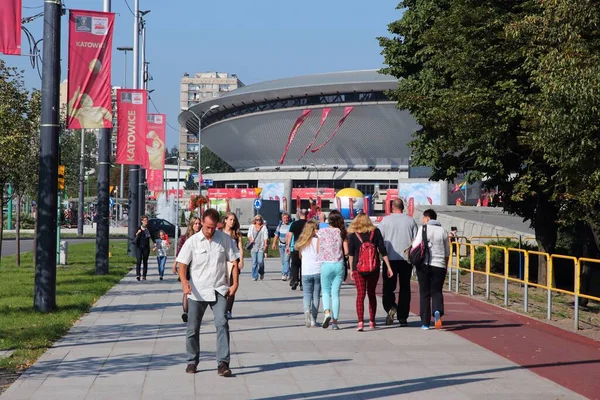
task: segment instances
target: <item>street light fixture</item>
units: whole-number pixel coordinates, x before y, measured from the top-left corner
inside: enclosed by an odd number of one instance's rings
[[[214,104],[200,116],[195,112],[188,107],[181,108],[182,111],[187,111],[191,113],[195,116],[198,121],[198,167],[199,177],[202,173],[201,158],[201,151],[202,147],[201,142],[201,128],[202,120],[206,115],[208,113],[220,107],[218,104]],[[202,187],[201,183],[199,178],[199,194],[200,196],[202,193]]]

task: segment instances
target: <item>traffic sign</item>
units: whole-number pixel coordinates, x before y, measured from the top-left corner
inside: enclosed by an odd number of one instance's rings
[[[214,180],[212,179],[204,179],[203,182],[205,186],[213,186],[214,182]]]
[[[110,207],[114,206],[115,202],[114,198],[113,197],[109,197],[109,205]]]
[[[259,210],[262,206],[262,200],[260,199],[255,199],[254,202],[254,208],[255,210]]]

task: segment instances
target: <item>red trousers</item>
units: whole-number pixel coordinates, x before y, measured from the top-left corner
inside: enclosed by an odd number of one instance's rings
[[[369,303],[369,318],[370,322],[375,322],[375,317],[377,305],[376,294],[376,288],[380,274],[380,269],[378,269],[365,276],[355,271],[352,272],[357,291],[356,306],[358,321],[363,323],[364,319],[364,305],[365,295],[368,295]]]

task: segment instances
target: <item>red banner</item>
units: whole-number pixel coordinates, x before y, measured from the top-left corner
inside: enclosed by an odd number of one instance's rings
[[[163,186],[166,131],[166,115],[162,114],[147,114],[147,121],[146,149],[148,158],[148,162],[145,167],[147,170],[147,182],[149,190],[154,191],[161,191]]]
[[[355,215],[354,210],[354,205],[355,201],[354,198],[350,198],[348,199],[349,203],[349,215],[350,219],[354,219]]]
[[[299,195],[296,195],[296,214],[300,214],[299,213],[301,210],[301,199]]]
[[[21,0],[0,0],[0,53],[3,53],[7,55],[21,55],[21,49],[22,3]]]
[[[339,120],[338,125],[332,133],[330,137],[322,144],[316,148],[311,150],[312,153],[315,153],[326,145],[332,140],[339,130],[344,123],[349,114],[351,113],[354,107],[350,106],[351,107],[345,107],[344,112],[344,113],[341,119]]]
[[[183,198],[183,189],[175,190],[176,189],[172,189],[167,191],[167,195],[170,199],[171,196],[178,197],[179,199]]]
[[[335,199],[335,189],[331,188],[318,188],[320,189],[312,188],[292,188],[292,197],[294,198],[311,199],[315,199],[319,197],[323,199]]]
[[[370,215],[371,197],[369,196],[365,196],[363,200],[363,211],[366,215]]]
[[[256,190],[253,188],[209,188],[208,191],[208,197],[212,199],[254,199],[258,197]]]
[[[300,161],[305,155],[312,146],[317,138],[328,116],[332,109],[330,108],[324,108],[322,111],[322,115],[320,125],[315,134],[313,138],[304,151],[301,156],[297,161]]]
[[[280,159],[280,164],[283,164],[284,161],[290,146],[293,140],[299,129],[306,119],[311,112],[311,110],[304,110],[301,116],[297,118],[297,119],[291,131],[284,151]]]
[[[114,13],[76,10],[71,10],[69,20],[69,49],[68,82],[67,125],[68,129],[86,129],[111,128],[113,124],[111,89],[111,62],[112,36],[114,21]]]
[[[119,164],[125,164],[145,166],[148,162],[148,153],[146,149],[147,102],[147,95],[146,90],[132,89],[117,89],[117,95],[118,125],[116,162]]]
[[[410,197],[408,201],[408,214],[410,217],[414,217],[414,197]]]

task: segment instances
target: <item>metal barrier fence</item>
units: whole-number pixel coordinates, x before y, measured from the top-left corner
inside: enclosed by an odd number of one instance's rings
[[[504,280],[504,305],[508,307],[509,282],[513,282],[523,286],[523,311],[527,314],[529,306],[529,287],[535,287],[547,291],[547,319],[550,320],[552,315],[552,292],[566,294],[574,297],[574,329],[579,330],[579,298],[584,298],[595,301],[600,302],[600,298],[590,295],[581,293],[581,269],[584,262],[600,264],[600,259],[579,258],[557,254],[550,254],[538,251],[504,247],[495,245],[465,243],[458,241],[452,241],[450,261],[448,272],[448,290],[453,291],[453,278],[455,280],[455,291],[459,293],[460,271],[464,271],[470,273],[470,295],[474,296],[474,274],[480,274],[486,276],[486,299],[490,299],[490,277]],[[572,261],[574,274],[574,290],[570,291],[556,287],[554,283],[554,266],[555,260]],[[545,257],[547,268],[547,278],[545,283],[530,281],[530,256]],[[524,274],[522,278],[516,278],[509,275],[510,259],[510,254],[518,254],[524,259]],[[503,269],[502,274],[491,272],[492,252],[502,252],[503,258]],[[477,270],[475,264],[478,251],[485,251],[485,270]],[[462,258],[469,258],[469,268],[460,267]],[[454,269],[456,277],[452,278]]]

